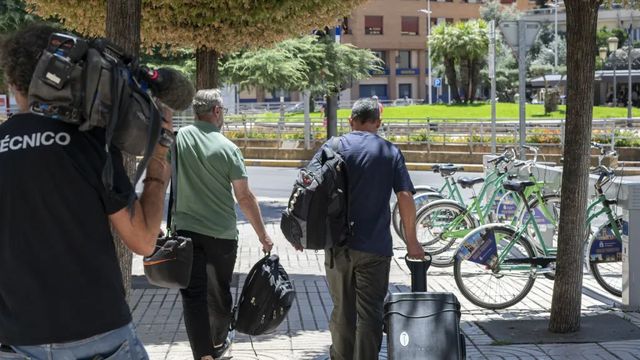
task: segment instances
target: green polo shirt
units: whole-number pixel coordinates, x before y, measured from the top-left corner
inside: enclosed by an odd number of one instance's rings
[[[247,178],[246,170],[242,153],[237,146],[221,134],[215,125],[197,120],[194,124],[180,129],[177,138],[178,160],[178,182],[176,210],[174,218],[176,229],[190,231],[217,238],[237,240],[238,233],[236,223],[235,202],[232,192],[231,181]]]

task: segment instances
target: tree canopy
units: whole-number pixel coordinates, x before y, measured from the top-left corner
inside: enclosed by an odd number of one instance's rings
[[[336,19],[346,15],[356,6],[366,1],[364,0],[263,0],[259,2],[243,0],[193,0],[188,2],[167,0],[142,0],[142,15],[141,34],[142,46],[148,49],[154,46],[160,46],[215,49],[218,53],[227,53],[242,49],[272,44],[292,36],[309,33],[313,30],[337,23]],[[56,16],[64,23],[65,27],[88,36],[104,36],[106,9],[105,0],[26,0],[34,12],[44,17]]]
[[[316,95],[322,95],[328,93],[336,93],[344,85],[352,81],[368,78],[371,71],[380,70],[380,60],[369,50],[356,48],[352,45],[338,44],[332,41],[319,40],[316,36],[306,36],[302,37],[286,40],[273,47],[244,52],[229,57],[222,68],[222,78],[229,82],[238,84],[244,88],[255,86],[271,89],[294,90],[309,90]]]

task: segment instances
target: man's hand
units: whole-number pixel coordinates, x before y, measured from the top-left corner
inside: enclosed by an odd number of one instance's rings
[[[273,243],[269,236],[269,235],[266,234],[261,238],[259,240],[262,245],[262,249],[265,254],[268,253],[270,253],[273,247]]]
[[[419,260],[425,260],[425,252],[421,245],[416,241],[410,241],[407,245],[407,255],[410,259]]]
[[[296,245],[292,244],[293,247],[298,251],[302,252],[304,249],[305,248],[301,245]]]

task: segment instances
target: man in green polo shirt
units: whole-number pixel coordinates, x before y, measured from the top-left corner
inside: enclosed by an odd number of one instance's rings
[[[266,232],[257,201],[249,187],[243,156],[237,146],[220,133],[224,120],[225,109],[218,89],[199,90],[193,100],[193,107],[196,119],[194,124],[180,129],[177,138],[178,180],[176,209],[174,219],[179,234],[193,239],[194,249],[193,268],[189,287],[181,291],[183,302],[185,325],[195,360],[207,360],[220,358],[229,348],[231,341],[228,335],[231,320],[232,298],[230,286],[237,253],[237,240],[238,234],[232,189],[240,208],[255,230],[264,252],[269,252],[274,245]]]

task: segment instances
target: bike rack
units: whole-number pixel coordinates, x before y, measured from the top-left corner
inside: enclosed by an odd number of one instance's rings
[[[623,310],[640,311],[640,178],[636,177],[632,180],[626,180],[617,176],[605,192],[608,198],[618,198],[618,208],[622,210],[623,220],[628,223],[628,232],[622,235],[622,253],[623,261],[622,284],[622,297],[621,301]],[[562,168],[537,164],[531,169],[538,179],[545,180],[547,191],[561,191]],[[596,193],[593,186],[599,177],[595,175],[590,175],[589,195]],[[488,160],[496,157],[492,155],[484,155],[485,168]]]

